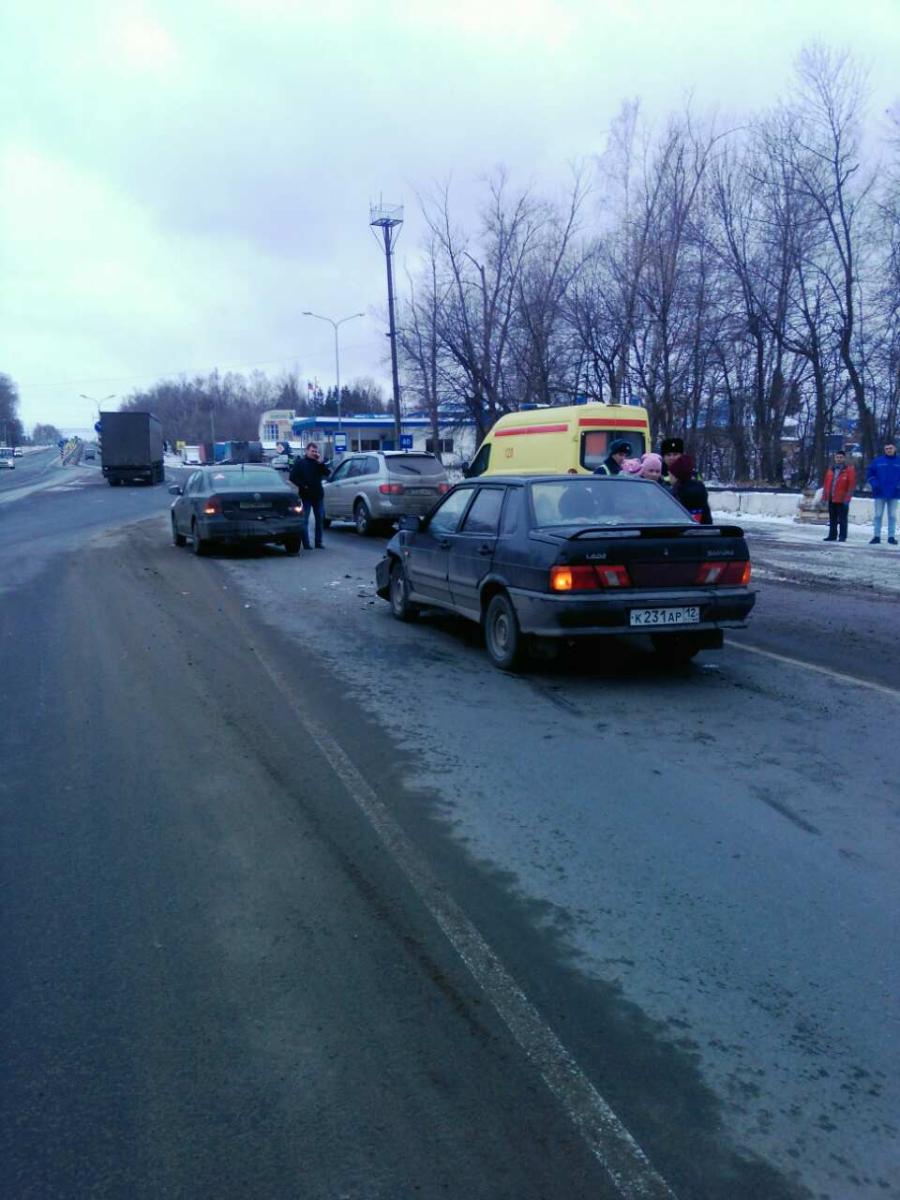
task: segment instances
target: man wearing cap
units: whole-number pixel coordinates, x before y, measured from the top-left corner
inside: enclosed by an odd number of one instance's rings
[[[631,446],[629,442],[623,439],[614,439],[610,445],[608,456],[594,472],[596,474],[614,476],[621,473],[624,463],[631,453]]]
[[[670,470],[671,464],[684,454],[684,444],[683,439],[675,437],[662,439],[660,452],[663,460],[663,469],[660,481],[664,486],[671,488],[674,481]]]

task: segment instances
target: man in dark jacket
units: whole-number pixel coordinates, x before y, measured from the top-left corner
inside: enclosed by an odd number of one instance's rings
[[[309,442],[304,457],[298,457],[292,465],[289,477],[291,482],[296,486],[303,505],[302,526],[301,534],[303,547],[310,550],[309,531],[309,518],[311,512],[315,514],[315,548],[323,548],[324,511],[324,502],[323,479],[329,475],[329,468],[320,461],[319,449],[317,443]]]
[[[593,473],[600,475],[617,475],[621,472],[624,463],[631,453],[631,446],[629,442],[623,439],[614,439],[610,446],[608,456]]]
[[[887,508],[887,520],[888,544],[897,546],[896,531],[896,517],[898,502],[900,498],[900,463],[893,440],[888,440],[884,447],[884,454],[874,459],[867,468],[867,481],[871,488],[874,500],[874,511],[873,534],[869,544],[879,544],[881,540],[881,529],[884,512]]]

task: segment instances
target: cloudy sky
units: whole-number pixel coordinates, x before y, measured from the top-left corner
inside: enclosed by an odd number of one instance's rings
[[[414,255],[421,234],[416,195],[452,175],[463,203],[473,181],[502,162],[517,181],[551,189],[564,178],[569,161],[602,152],[609,124],[625,98],[640,97],[650,119],[662,120],[691,94],[693,108],[734,114],[763,108],[785,89],[797,51],[813,38],[852,50],[871,70],[873,123],[900,94],[900,0],[454,0],[314,0],[6,0],[0,20],[0,370],[16,380],[26,429],[41,420],[72,428],[93,422],[95,406],[79,393],[102,400],[181,373],[293,369],[327,387],[334,379],[333,329],[301,315],[307,308],[336,320],[359,310],[367,315],[341,328],[341,376],[386,380],[385,260],[369,229],[369,201],[404,204],[406,220],[397,249],[398,270]]]

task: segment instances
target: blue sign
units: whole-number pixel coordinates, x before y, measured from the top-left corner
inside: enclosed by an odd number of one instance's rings
[[[93,427],[95,432],[99,435],[102,431],[102,424],[99,420],[95,422]]]
[[[347,435],[343,433],[335,433],[333,441],[334,451],[336,453],[347,453]]]
[[[400,434],[399,440],[400,450],[411,450],[413,446],[413,434]]]

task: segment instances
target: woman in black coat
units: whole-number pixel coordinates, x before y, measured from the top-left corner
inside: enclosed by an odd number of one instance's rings
[[[709,525],[713,523],[708,501],[708,492],[702,481],[695,476],[693,459],[688,455],[682,454],[670,464],[669,471],[672,478],[671,490],[676,499],[691,513],[693,519],[704,525]]]

